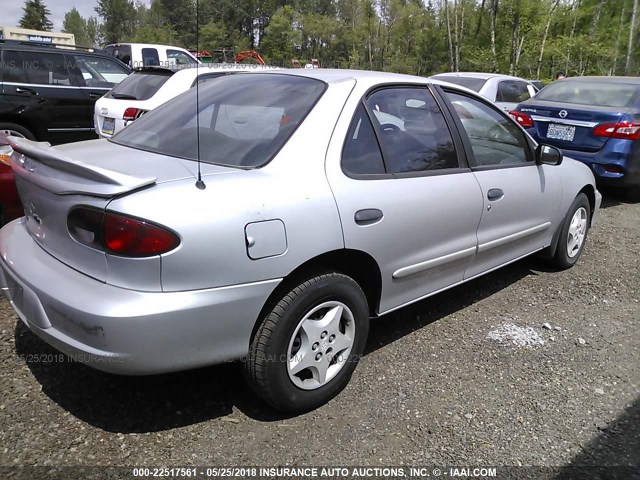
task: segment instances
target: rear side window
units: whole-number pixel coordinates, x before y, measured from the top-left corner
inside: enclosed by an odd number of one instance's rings
[[[407,173],[431,171],[450,168],[457,168],[459,164],[452,136],[445,121],[443,114],[429,90],[425,88],[388,88],[374,92],[366,101],[373,113],[371,120],[377,127],[386,166],[389,173]]]
[[[437,80],[447,82],[465,87],[477,92],[479,92],[486,82],[486,80],[481,78],[473,77],[467,77],[448,75],[437,75],[432,78]]]
[[[110,140],[123,145],[182,158],[235,167],[259,167],[267,163],[284,144],[313,107],[325,90],[326,84],[315,79],[284,75],[253,74],[249,75],[230,75],[219,78],[216,82],[204,83],[199,89],[192,89],[145,115]]]
[[[23,51],[21,53],[23,62],[23,66],[27,75],[29,83],[44,85],[58,85],[69,86],[73,84],[67,67],[67,63],[63,54],[44,52],[35,52]]]
[[[2,68],[0,71],[1,75],[0,79],[4,82],[28,83],[28,78],[20,52],[8,50],[2,50]]]
[[[346,173],[355,175],[382,174],[386,173],[383,159],[371,121],[363,104],[360,104],[351,123],[343,149],[342,156],[342,168]]]
[[[105,48],[105,52],[110,55],[114,56],[122,62],[126,64],[131,66],[131,47],[127,45],[123,45],[121,46],[108,46]]]
[[[640,91],[640,85],[636,85],[594,80],[584,80],[584,81],[568,79],[552,83],[539,92],[536,97],[538,100],[576,104],[592,105],[610,107],[629,107],[635,104],[637,98]]]
[[[529,99],[532,95],[532,91],[535,95],[535,90],[526,83],[524,82],[513,80],[508,80],[499,82],[496,97],[496,101],[500,102],[519,103]]]
[[[157,49],[153,48],[142,48],[142,56],[143,66],[156,66],[160,65],[159,56]],[[136,65],[137,68],[141,65]]]
[[[152,97],[173,74],[172,71],[159,69],[155,71],[151,70],[135,71],[104,96],[108,98],[135,100],[146,100]]]

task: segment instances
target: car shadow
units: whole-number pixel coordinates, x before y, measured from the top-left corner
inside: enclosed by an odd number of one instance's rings
[[[65,410],[86,423],[107,431],[121,433],[138,433],[159,431],[186,426],[230,415],[236,409],[255,420],[269,422],[292,418],[263,404],[250,390],[243,381],[239,363],[231,363],[183,372],[150,376],[130,377],[105,373],[76,362],[61,354],[30,331],[21,321],[17,321],[15,332],[15,347],[17,355],[23,359],[46,395]],[[365,355],[386,346],[407,335],[491,295],[529,275],[536,275],[547,267],[534,259],[525,259],[475,280],[404,308],[371,322],[370,335]]]
[[[599,187],[599,190],[603,196],[601,207],[603,209],[618,206],[624,204],[631,203],[625,199],[625,194],[623,189],[618,189],[607,187]]]
[[[607,425],[598,427],[601,433],[588,445],[582,447],[582,452],[573,458],[567,465],[562,467],[554,480],[581,480],[586,478],[598,480],[640,480],[640,396],[616,419]]]

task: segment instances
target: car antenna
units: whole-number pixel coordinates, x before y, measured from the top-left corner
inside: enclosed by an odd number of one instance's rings
[[[196,63],[196,121],[197,143],[196,147],[197,149],[197,160],[198,176],[195,185],[198,189],[203,190],[206,188],[206,184],[203,182],[201,172],[201,164],[200,141],[199,109],[199,83],[198,78],[200,63]],[[196,51],[199,51],[199,1],[196,1],[196,43],[197,47]]]

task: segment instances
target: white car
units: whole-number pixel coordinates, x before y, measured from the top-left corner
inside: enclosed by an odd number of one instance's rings
[[[232,73],[259,71],[277,68],[265,66],[244,64],[209,64],[180,69],[173,69],[154,67],[147,67],[137,70],[95,103],[94,112],[94,127],[96,132],[100,137],[109,138],[141,116],[189,89],[196,84],[196,80],[201,82]]]
[[[449,72],[431,76],[430,78],[451,83],[465,87],[478,93],[493,102],[505,111],[511,111],[520,103],[534,96],[539,90],[534,84],[521,78],[507,75],[489,73],[467,72]]]
[[[156,44],[128,43],[122,43],[118,44],[111,44],[104,47],[104,51],[108,54],[114,56],[126,64],[134,68],[139,68],[151,66],[173,67],[187,65],[196,65],[201,63],[197,58],[188,51],[182,48],[173,46]]]

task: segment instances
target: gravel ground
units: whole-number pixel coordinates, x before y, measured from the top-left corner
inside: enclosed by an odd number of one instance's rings
[[[0,301],[0,465],[403,465],[640,465],[640,251],[640,206],[607,195],[598,226],[590,232],[587,248],[575,269],[558,273],[528,259],[373,322],[367,352],[345,391],[327,405],[304,416],[284,417],[256,400],[241,381],[239,367],[233,364],[176,374],[138,378],[120,377],[99,372],[63,358],[27,330],[18,320],[4,299]]]

